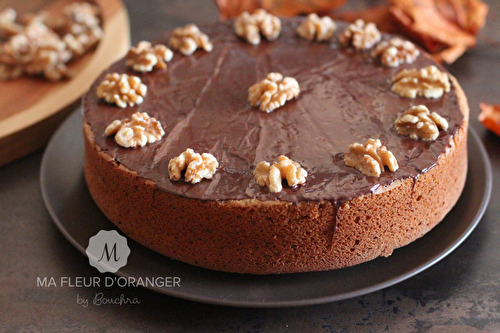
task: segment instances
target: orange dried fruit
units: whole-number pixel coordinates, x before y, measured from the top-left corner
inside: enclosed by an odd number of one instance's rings
[[[494,104],[480,103],[481,112],[479,116],[478,115],[478,120],[489,130],[493,132],[500,137],[500,106]]]
[[[457,45],[475,46],[476,40],[474,36],[446,19],[438,10],[434,0],[413,0],[399,1],[391,0],[395,5],[391,7],[391,13],[397,21],[411,32],[413,36],[425,44],[430,44],[427,42],[438,42],[448,46]]]
[[[349,22],[353,22],[358,19],[362,19],[366,22],[372,22],[376,24],[377,28],[381,31],[389,33],[401,33],[401,30],[395,21],[392,17],[389,10],[390,6],[387,4],[371,7],[369,7],[364,9],[351,11],[345,11],[338,13],[334,13],[333,17],[339,19],[344,20]]]
[[[255,11],[256,9],[261,8],[276,16],[290,16],[313,13],[322,14],[326,13],[331,10],[338,8],[344,4],[346,0],[214,0],[219,10],[219,14],[222,19],[235,18],[245,11],[251,13]]]
[[[260,0],[262,8],[266,10],[274,15],[279,16],[293,16],[301,14],[316,13],[320,15],[329,11],[337,8],[341,6],[345,3],[345,0]]]
[[[477,40],[476,36],[478,32],[485,24],[488,6],[479,0],[387,0],[388,4],[384,4],[359,10],[333,13],[334,17],[350,21],[360,18],[377,24],[378,28],[386,32],[402,34],[416,42],[433,55],[434,59],[440,62],[452,63],[462,55],[466,50],[475,46]]]
[[[436,6],[440,13],[450,21],[454,23],[469,33],[476,34],[485,24],[486,15],[488,11],[488,6],[484,3],[478,0],[436,0]]]
[[[459,57],[469,48],[474,47],[476,43],[476,35],[479,29],[484,26],[488,9],[487,5],[478,0],[389,0],[392,5],[390,9],[392,15],[397,22],[405,29],[409,36],[418,41],[432,54],[436,60],[443,62],[452,63]]]
[[[246,11],[252,13],[259,8],[260,1],[250,0],[215,0],[221,19],[226,19],[233,18],[238,16],[242,13]]]

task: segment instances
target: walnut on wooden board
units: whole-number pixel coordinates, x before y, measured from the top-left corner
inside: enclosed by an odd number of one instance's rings
[[[44,12],[25,15],[23,20],[24,24],[16,23],[16,11],[10,8],[0,12],[0,36],[8,39],[0,45],[0,80],[14,79],[24,74],[31,75],[40,75],[50,80],[55,81],[71,77],[72,73],[67,69],[67,63],[74,58],[82,55],[96,45],[102,38],[103,33],[100,27],[99,11],[98,7],[85,3],[74,3],[63,8],[63,15],[59,17],[53,17]]]
[[[95,46],[103,37],[103,32],[100,26],[99,9],[95,6],[85,2],[80,3],[74,3],[67,6],[63,9],[64,15],[62,22],[58,28],[64,34],[63,39],[68,45],[76,56],[80,56]]]
[[[41,75],[50,80],[56,81],[70,76],[66,64],[72,56],[65,43],[60,39],[58,35],[41,22],[37,21],[32,21],[19,33],[10,37],[8,41],[4,43],[0,46],[0,67],[3,68],[1,80],[18,78],[21,74],[35,75]]]
[[[0,37],[4,38],[8,38],[21,32],[24,27],[20,24],[16,23],[17,14],[15,10],[11,8],[7,8],[0,12]]]

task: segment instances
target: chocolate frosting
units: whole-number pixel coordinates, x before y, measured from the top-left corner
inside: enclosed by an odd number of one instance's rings
[[[210,53],[200,50],[188,57],[176,52],[167,69],[145,73],[138,73],[126,68],[124,60],[117,62],[107,71],[139,76],[149,89],[142,104],[124,109],[108,104],[96,96],[96,89],[105,74],[98,78],[83,99],[84,118],[94,134],[95,143],[114,159],[142,177],[153,181],[159,189],[175,195],[206,200],[244,199],[279,200],[294,202],[306,200],[344,200],[375,191],[380,185],[391,184],[395,179],[415,178],[435,166],[439,157],[449,146],[450,139],[464,123],[455,89],[438,99],[417,98],[413,99],[401,97],[390,90],[392,76],[404,68],[421,68],[436,63],[423,54],[412,64],[389,68],[382,65],[367,52],[356,52],[352,49],[339,47],[336,37],[325,43],[310,42],[297,36],[295,30],[301,19],[284,19],[281,36],[275,42],[264,41],[258,46],[249,45],[235,35],[229,21],[200,28],[209,35],[214,47]],[[145,112],[160,121],[166,133],[163,139],[141,148],[129,149],[118,146],[112,137],[105,137],[104,130],[113,120],[129,117],[133,112]],[[365,143],[368,138],[379,139],[396,156],[400,167],[396,172],[384,171],[380,177],[368,177],[343,164],[343,154],[353,142]],[[270,71],[293,77],[299,82],[301,91],[299,96],[268,115],[248,103],[248,88],[265,77]],[[416,141],[397,134],[393,125],[395,118],[410,107],[422,103],[448,120],[450,129],[441,132],[438,139],[430,142]],[[285,184],[281,193],[272,193],[257,184],[253,175],[254,168],[261,161],[275,162],[282,154],[301,164],[308,172],[306,185],[290,188]],[[200,153],[209,152],[219,160],[219,167],[212,180],[205,180],[195,185],[180,181],[170,181],[168,174],[168,161],[188,148]],[[345,23],[337,21],[337,35],[346,27]],[[168,44],[169,34],[157,42]]]

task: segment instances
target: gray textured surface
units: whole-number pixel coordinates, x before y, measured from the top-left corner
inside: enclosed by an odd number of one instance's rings
[[[191,332],[490,332],[500,332],[500,191],[500,139],[484,130],[477,120],[479,101],[500,104],[500,48],[481,43],[478,47],[461,58],[449,69],[457,76],[469,98],[471,109],[471,124],[478,132],[490,155],[494,174],[493,192],[489,207],[479,226],[461,246],[446,258],[426,271],[404,282],[378,292],[345,301],[315,306],[285,309],[242,309],[206,305],[175,299],[140,288],[91,288],[37,287],[37,277],[91,277],[101,274],[88,264],[87,259],[69,244],[54,225],[44,205],[40,191],[39,170],[42,153],[37,153],[12,164],[0,168],[0,332],[140,332],[144,331]],[[183,0],[175,1],[141,1],[127,0],[132,30],[132,42],[155,38],[163,31],[188,22],[207,23],[217,19],[215,8],[210,1]],[[86,309],[77,303],[77,297],[92,299],[97,292],[102,292],[108,297],[124,296],[140,300],[140,305],[89,305]],[[500,41],[500,2],[492,0],[488,24],[482,35]]]

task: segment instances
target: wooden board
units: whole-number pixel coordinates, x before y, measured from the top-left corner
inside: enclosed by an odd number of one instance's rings
[[[88,90],[91,84],[100,73],[112,63],[125,55],[130,46],[130,36],[128,15],[125,7],[120,0],[95,0],[89,1],[100,7],[104,35],[96,49],[83,57],[71,63],[68,67],[77,74],[69,80],[58,82],[51,82],[42,78],[24,77],[14,80],[0,82],[0,166],[37,150],[45,146],[53,132],[66,116],[79,102],[80,97]],[[25,13],[34,13],[44,10],[55,14],[59,13],[64,6],[76,0],[0,0],[0,10],[10,7],[14,8],[20,17]]]

